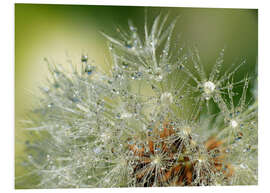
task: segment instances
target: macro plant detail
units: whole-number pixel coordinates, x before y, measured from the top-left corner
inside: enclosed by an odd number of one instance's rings
[[[108,62],[109,71],[107,72],[95,63],[91,62],[87,54],[82,54],[80,65],[57,65],[46,59],[50,73],[47,85],[41,87],[42,96],[39,105],[29,113],[25,126],[33,140],[27,143],[28,159],[23,163],[30,172],[15,180],[24,182],[26,176],[34,176],[38,179],[35,188],[71,188],[180,186],[233,185],[248,185],[257,184],[257,124],[257,96],[247,99],[247,94],[250,83],[253,79],[247,76],[239,81],[234,81],[234,76],[239,69],[245,65],[245,59],[227,69],[222,71],[226,49],[222,49],[210,73],[206,72],[205,67],[199,56],[199,51],[194,47],[187,51],[183,47],[177,48],[172,46],[173,31],[178,18],[168,23],[169,15],[158,15],[150,26],[146,17],[142,35],[132,22],[128,21],[129,31],[117,30],[119,37],[115,38],[102,33],[109,43],[109,49],[112,62]],[[217,106],[214,112],[212,106]]]

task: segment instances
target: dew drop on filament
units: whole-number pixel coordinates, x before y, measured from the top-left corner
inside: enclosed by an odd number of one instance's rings
[[[88,56],[86,55],[82,55],[81,58],[81,62],[86,63],[88,60]]]
[[[93,73],[94,67],[95,66],[92,66],[88,64],[87,66],[86,64],[85,71],[88,75],[91,75]]]

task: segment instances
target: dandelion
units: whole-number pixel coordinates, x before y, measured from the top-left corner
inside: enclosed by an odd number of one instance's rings
[[[35,140],[27,144],[28,159],[26,163],[30,172],[25,176],[34,176],[38,180],[34,188],[74,188],[97,187],[123,187],[182,186],[257,184],[257,101],[246,102],[248,83],[247,78],[237,82],[230,82],[234,74],[243,63],[224,73],[220,70],[223,64],[224,49],[222,50],[209,76],[205,72],[196,49],[194,54],[189,57],[183,53],[176,56],[172,56],[171,39],[173,30],[177,19],[168,25],[168,14],[163,17],[159,15],[154,20],[150,29],[146,17],[143,38],[131,21],[129,21],[129,32],[118,30],[120,36],[116,38],[103,34],[108,40],[112,59],[111,69],[106,73],[90,60],[87,54],[83,54],[81,58],[81,68],[79,72],[73,65],[68,72],[63,66],[54,64],[46,59],[51,76],[42,91],[43,96],[38,107],[29,114],[29,120],[25,125]],[[208,105],[211,98],[218,106],[218,113],[213,115],[205,114],[201,107],[204,101]],[[239,104],[235,106],[233,88],[244,83]],[[185,101],[189,96],[195,105],[186,106]],[[194,67],[194,72],[188,65],[188,60],[192,60]],[[15,180],[23,183],[26,178],[22,177]],[[194,112],[191,117],[185,116],[188,111]],[[188,83],[189,78],[195,82],[195,86]],[[176,65],[173,57],[178,58]],[[183,70],[185,74],[180,73],[179,69]]]

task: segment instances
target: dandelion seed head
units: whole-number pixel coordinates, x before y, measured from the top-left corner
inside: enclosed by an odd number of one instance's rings
[[[48,90],[43,90],[44,95],[39,109],[34,110],[35,115],[29,124],[32,131],[39,134],[47,133],[35,144],[37,151],[30,149],[28,161],[32,171],[41,178],[38,187],[45,188],[103,187],[166,186],[174,185],[181,186],[216,185],[241,184],[250,184],[242,177],[242,182],[234,180],[238,174],[236,169],[244,166],[250,171],[251,181],[256,183],[256,151],[257,139],[255,134],[257,126],[256,112],[257,108],[256,104],[250,108],[245,109],[245,91],[240,101],[241,113],[236,114],[233,102],[228,105],[222,94],[231,88],[221,86],[221,82],[226,83],[233,73],[228,72],[228,76],[222,74],[223,50],[209,76],[205,72],[197,52],[190,58],[186,55],[180,57],[179,65],[175,65],[175,59],[170,40],[176,20],[167,26],[167,17],[158,16],[154,20],[152,27],[145,26],[145,36],[141,37],[138,30],[129,21],[129,32],[118,31],[121,37],[115,38],[104,35],[110,42],[109,49],[112,55],[112,67],[107,74],[100,68],[90,62],[87,54],[81,55],[81,73],[77,73],[77,67],[71,72],[66,71],[58,65],[49,65],[53,81],[47,83]],[[211,119],[201,108],[203,102],[209,103],[212,96],[220,111]],[[185,72],[187,81],[192,79],[193,84],[184,84],[177,74]],[[186,96],[190,94],[196,104],[192,105],[184,104]],[[194,68],[187,65],[191,58]],[[220,124],[221,120],[225,120],[227,124]],[[242,122],[249,127],[241,127]],[[27,145],[31,148],[32,142]],[[193,112],[199,115],[193,116]],[[247,159],[242,162],[241,158]],[[242,129],[240,133],[238,126]],[[233,99],[233,95],[228,96]],[[205,116],[205,120],[200,119]]]

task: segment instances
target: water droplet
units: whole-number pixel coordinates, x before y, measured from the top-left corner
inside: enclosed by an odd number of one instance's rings
[[[240,167],[243,169],[247,169],[249,167],[247,165],[242,163],[241,165],[240,163]]]
[[[129,25],[129,27],[132,32],[136,32],[137,30],[133,25]]]
[[[88,60],[88,56],[86,55],[82,55],[81,58],[81,62],[86,63]]]
[[[151,85],[151,87],[154,91],[156,89],[155,85]]]
[[[246,152],[250,152],[251,150],[251,145],[247,145],[249,146],[243,150],[244,154]]]
[[[162,150],[158,147],[156,147],[155,150],[156,153],[161,151]]]
[[[72,102],[77,103],[80,101],[77,97],[68,97]]]
[[[42,88],[44,92],[49,93],[50,89],[50,88],[45,87],[43,88]]]
[[[129,145],[134,144],[134,141],[130,140],[128,140],[128,144],[131,144]]]
[[[163,78],[163,76],[161,75],[157,75],[155,78],[156,81],[160,82]]]
[[[95,147],[93,150],[94,153],[99,154],[100,154],[101,150],[101,148],[99,147]]]
[[[199,91],[203,91],[203,88],[200,84],[198,87]]]
[[[238,126],[238,122],[235,120],[231,120],[230,125],[232,128],[236,128]]]
[[[133,80],[137,79],[137,77],[136,73],[132,73],[131,76],[131,77]]]
[[[129,48],[130,49],[133,47],[132,42],[133,41],[129,40],[125,42],[125,47]]]
[[[51,103],[46,106],[49,108],[51,108],[53,105],[53,103]]]
[[[113,88],[112,90],[115,94],[119,94],[119,91]]]
[[[236,141],[240,141],[242,139],[243,135],[243,133],[242,132],[238,132],[237,137],[235,139]]]
[[[129,65],[127,64],[129,63],[123,62],[122,63],[123,68],[126,68],[124,69],[128,68]]]
[[[168,54],[168,51],[165,49],[162,50],[162,51],[165,56],[169,55]]]
[[[116,116],[117,119],[120,119],[121,118],[121,114],[119,113],[117,113]]]
[[[210,94],[214,91],[216,87],[214,83],[210,81],[206,81],[208,82],[205,82],[203,86],[204,90],[204,91],[206,94]]]
[[[85,71],[88,75],[91,75],[93,71],[95,68],[95,67],[88,64],[87,66],[86,64]]]
[[[113,44],[111,42],[109,45],[109,50],[112,51],[113,49]]]

